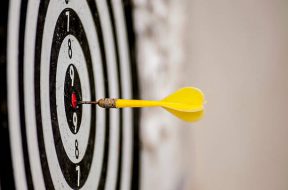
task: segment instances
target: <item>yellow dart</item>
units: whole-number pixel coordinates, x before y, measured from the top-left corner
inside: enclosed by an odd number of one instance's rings
[[[204,104],[205,102],[204,95],[200,89],[192,87],[186,87],[180,89],[163,99],[158,101],[154,100],[132,100],[122,99],[108,98],[100,99],[97,101],[81,101],[77,104],[97,104],[103,108],[117,108],[138,107],[162,107],[177,117],[185,121],[189,122],[193,122],[199,120],[203,115],[204,111]]]

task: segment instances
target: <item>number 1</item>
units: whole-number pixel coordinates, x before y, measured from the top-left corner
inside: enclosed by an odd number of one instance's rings
[[[69,28],[70,16],[70,12],[69,11],[65,11],[67,12],[65,13],[67,17],[67,32],[69,32]]]
[[[78,164],[76,167],[76,171],[78,172],[77,184],[78,188],[80,184],[80,173],[81,175],[80,171],[80,167]]]

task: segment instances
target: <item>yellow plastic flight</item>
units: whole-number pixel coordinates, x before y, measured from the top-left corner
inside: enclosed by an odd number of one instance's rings
[[[182,88],[168,96],[162,100],[158,101],[146,100],[132,100],[120,99],[116,99],[115,106],[116,108],[135,107],[153,107],[160,106],[162,107],[172,114],[181,119],[188,122],[193,122],[199,120],[203,116],[204,112],[204,105],[205,101],[204,96],[200,89],[192,87],[184,87],[186,88]]]

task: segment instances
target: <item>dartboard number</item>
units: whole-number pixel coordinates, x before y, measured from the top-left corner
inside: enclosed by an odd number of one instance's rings
[[[67,17],[67,32],[69,32],[69,28],[70,18],[70,12],[68,11],[67,10],[65,14]]]
[[[77,130],[77,115],[75,111],[73,114],[73,119],[74,131],[76,134]]]
[[[72,65],[71,64],[69,71],[71,81],[71,85],[73,88],[74,84],[74,69]],[[68,51],[69,53],[69,50]]]
[[[80,176],[81,174],[80,167],[78,164],[76,167],[77,177],[78,175],[77,180],[77,185],[79,188],[80,182]]]
[[[78,141],[76,138],[75,143],[75,156],[77,160],[79,157],[79,150],[78,145]]]
[[[68,39],[68,55],[71,60],[72,57],[72,50],[71,43],[71,39]]]

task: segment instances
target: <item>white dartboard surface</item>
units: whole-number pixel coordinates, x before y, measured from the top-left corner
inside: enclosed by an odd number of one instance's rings
[[[127,109],[119,110],[107,110],[99,108],[94,105],[74,105],[72,99],[83,100],[94,100],[105,97],[118,98],[137,98],[138,94],[137,76],[134,49],[134,35],[133,31],[131,5],[130,1],[110,0],[25,0],[21,1],[12,0],[0,8],[4,10],[6,5],[9,9],[1,14],[5,15],[5,22],[1,22],[1,27],[7,31],[4,35],[7,40],[1,51],[5,59],[1,67],[1,71],[5,93],[1,98],[1,104],[4,108],[1,112],[1,137],[5,135],[1,142],[4,151],[1,166],[1,188],[35,189],[137,189],[139,185],[139,128],[138,110]]]

